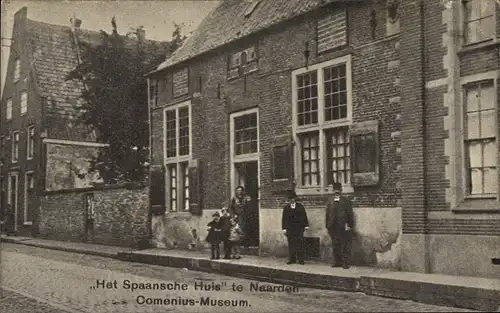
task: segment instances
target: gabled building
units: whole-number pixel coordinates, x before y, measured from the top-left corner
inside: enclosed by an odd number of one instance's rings
[[[15,214],[15,229],[18,234],[36,235],[39,219],[39,199],[42,191],[49,191],[90,187],[91,183],[99,180],[98,174],[88,172],[89,162],[104,145],[96,142],[95,133],[77,119],[83,84],[77,81],[65,79],[80,61],[79,43],[83,41],[92,44],[100,43],[100,33],[81,29],[81,19],[72,19],[68,26],[54,25],[28,19],[26,6],[15,14],[10,53],[2,99],[0,114],[0,130],[2,167],[0,171],[0,203],[3,222],[7,205]],[[167,43],[146,40],[144,30],[138,38],[132,38],[126,42],[132,47],[140,44],[145,50],[151,63],[166,56],[169,48]]]
[[[492,1],[441,2],[437,1],[323,1],[317,0],[231,1],[223,1],[203,21],[181,49],[149,75],[152,137],[153,231],[157,245],[185,249],[203,248],[206,225],[214,211],[228,205],[236,187],[243,184],[254,205],[251,236],[254,249],[259,255],[286,256],[286,239],[281,232],[281,212],[285,202],[284,191],[293,187],[307,210],[311,228],[305,235],[309,256],[324,261],[331,260],[331,243],[325,227],[325,206],[334,182],[341,182],[355,204],[356,234],[353,244],[353,255],[355,263],[403,270],[489,277],[500,277],[490,258],[498,257],[500,228],[498,128],[498,37],[500,33],[499,7]],[[464,126],[475,131],[473,138],[464,137]],[[474,100],[469,111],[465,110],[468,99]],[[474,150],[468,150],[470,140],[474,140]]]

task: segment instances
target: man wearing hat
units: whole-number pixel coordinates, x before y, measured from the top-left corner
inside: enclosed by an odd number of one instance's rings
[[[293,190],[289,190],[288,195],[289,203],[285,205],[282,215],[282,231],[287,236],[289,251],[289,260],[286,264],[292,264],[298,262],[300,264],[304,264],[304,230],[309,228],[308,218],[304,206],[300,203],[296,202],[297,195]]]
[[[342,185],[339,183],[333,183],[334,195],[329,199],[326,211],[325,225],[332,240],[334,265],[333,263],[332,267],[338,267],[342,266],[345,270],[349,268],[349,264],[352,235],[352,230],[354,226],[354,216],[352,208],[352,204],[350,199],[342,195]]]

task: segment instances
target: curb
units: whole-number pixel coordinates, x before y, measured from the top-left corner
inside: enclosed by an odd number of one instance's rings
[[[281,284],[285,284],[293,286],[332,290],[350,291],[353,292],[360,291],[359,287],[360,281],[359,277],[348,277],[327,275],[304,273],[286,270],[265,267],[261,267],[257,265],[239,264],[213,261],[206,259],[196,259],[184,257],[170,256],[163,256],[144,254],[129,252],[122,252],[118,254],[118,259],[124,261],[158,265],[179,268],[186,268],[190,270],[221,274],[229,276]],[[289,279],[293,276],[293,280]]]
[[[104,252],[87,249],[62,247],[54,246],[49,244],[35,243],[27,241],[8,238],[1,238],[2,242],[18,244],[35,247],[48,249],[61,251],[75,253],[91,255],[109,258],[117,258],[118,253],[110,252]]]

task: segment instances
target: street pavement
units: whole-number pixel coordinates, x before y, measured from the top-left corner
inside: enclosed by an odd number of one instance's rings
[[[473,312],[469,310],[429,305],[407,301],[369,296],[362,293],[357,293],[301,288],[299,290],[251,291],[250,286],[258,284],[268,290],[281,285],[271,284],[219,275],[153,265],[124,262],[98,256],[85,255],[21,245],[1,243],[1,288],[0,313],[11,313],[38,312],[42,313],[85,312],[139,312],[336,312]],[[174,290],[156,290],[148,289],[156,286]],[[219,285],[221,290],[213,290]],[[132,285],[138,290],[132,291]],[[195,290],[195,286],[202,287]]]

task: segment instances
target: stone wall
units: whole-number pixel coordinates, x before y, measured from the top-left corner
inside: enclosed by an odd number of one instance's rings
[[[123,186],[117,186],[98,189],[84,189],[46,192],[41,198],[40,227],[40,237],[62,240],[129,247],[140,247],[146,245],[149,237],[148,224],[149,200],[149,188],[127,188]],[[90,207],[87,203],[91,203]]]

